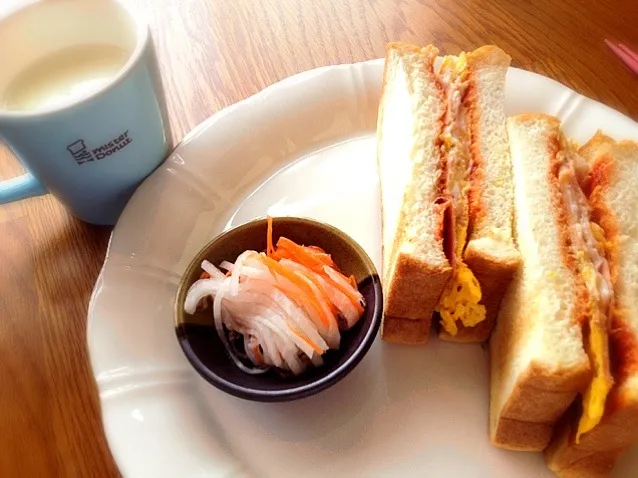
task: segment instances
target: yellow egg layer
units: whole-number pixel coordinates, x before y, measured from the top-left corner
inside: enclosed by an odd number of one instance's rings
[[[443,292],[436,310],[441,314],[443,328],[451,335],[456,335],[458,331],[456,321],[458,320],[465,326],[474,326],[485,319],[486,311],[484,306],[480,304],[482,294],[480,286],[476,278],[468,266],[464,263],[460,263],[454,272],[453,276],[449,282]]]

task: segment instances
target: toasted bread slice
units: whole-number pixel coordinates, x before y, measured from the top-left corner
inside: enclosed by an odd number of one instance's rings
[[[624,381],[608,398],[608,404],[606,413],[601,423],[592,430],[581,437],[579,443],[575,443],[575,438],[579,414],[569,413],[556,426],[551,442],[544,452],[547,466],[561,478],[588,478],[592,476],[608,477],[618,458],[626,449],[638,439],[638,381],[635,377],[630,381]],[[595,465],[598,470],[596,475],[590,474],[589,468]]]
[[[396,43],[389,45],[386,58],[378,122],[378,160],[381,182],[383,241],[384,322],[381,334],[384,339],[406,343],[424,343],[427,339],[432,313],[442,290],[450,275],[451,268],[443,250],[443,220],[444,208],[436,202],[441,192],[440,175],[440,153],[438,142],[445,105],[444,95],[433,68],[438,50],[431,46],[420,48],[404,44]],[[416,337],[407,337],[410,329],[419,329]],[[417,321],[413,328],[406,325],[407,320]]]
[[[490,437],[493,444],[500,447],[519,450],[543,450],[549,442],[554,424],[570,405],[578,393],[585,388],[591,377],[589,358],[584,350],[581,324],[586,318],[583,298],[587,301],[587,290],[582,278],[578,275],[568,240],[567,222],[556,177],[557,154],[560,148],[560,124],[557,119],[541,114],[524,114],[508,119],[508,129],[513,167],[515,215],[515,233],[523,264],[517,272],[502,302],[496,326],[490,341],[491,370]]]
[[[430,320],[417,320],[400,318],[386,315],[383,323],[384,339],[390,342],[412,345],[422,344],[426,343],[430,332]]]
[[[549,463],[549,467],[554,471],[559,478],[609,478],[616,463],[623,450],[608,450],[593,454],[587,455],[581,457],[567,468],[559,469]]]
[[[613,374],[616,385],[607,399],[605,413],[601,422],[592,430],[580,437],[579,444],[575,440],[578,416],[567,415],[561,422],[545,454],[548,466],[561,477],[586,477],[593,476],[585,464],[596,464],[607,473],[595,476],[607,476],[621,451],[638,439],[638,208],[638,190],[635,185],[638,180],[638,144],[633,142],[617,142],[599,133],[580,149],[580,153],[591,166],[589,201],[596,220],[603,228],[607,244],[606,249],[614,287],[615,304],[612,311],[610,341]]]
[[[465,327],[458,321],[459,332],[453,336],[441,328],[438,336],[446,340],[462,342],[478,342],[486,340],[490,335],[503,294],[520,263],[520,255],[515,246],[512,234],[513,216],[513,185],[504,104],[506,75],[511,59],[505,52],[496,46],[488,45],[467,54],[468,88],[464,102],[470,131],[472,164],[470,176],[469,203],[470,235],[463,259],[476,276],[482,291],[482,303],[486,308],[486,319],[473,327]]]

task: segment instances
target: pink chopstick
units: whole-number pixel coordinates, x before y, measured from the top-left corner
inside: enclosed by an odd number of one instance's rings
[[[622,43],[618,44],[618,47],[626,53],[631,56],[635,59],[638,60],[638,53],[635,52],[630,49],[629,47]]]
[[[619,57],[635,74],[638,74],[638,54],[634,52],[624,44],[620,44],[616,45],[608,40],[605,40],[605,42],[615,55]]]

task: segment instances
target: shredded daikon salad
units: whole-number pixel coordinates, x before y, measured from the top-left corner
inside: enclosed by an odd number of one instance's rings
[[[299,376],[309,365],[318,366],[323,364],[322,356],[328,349],[339,349],[341,332],[349,329],[363,316],[365,301],[353,276],[347,277],[341,273],[329,254],[317,247],[300,245],[285,237],[280,237],[274,246],[272,238],[272,218],[268,218],[267,241],[266,252],[246,251],[239,255],[233,263],[224,261],[217,267],[205,259],[202,263],[203,275],[190,288],[185,299],[184,311],[191,314],[212,304],[212,315],[217,332],[230,357],[242,371],[252,374],[262,373],[274,368]]]

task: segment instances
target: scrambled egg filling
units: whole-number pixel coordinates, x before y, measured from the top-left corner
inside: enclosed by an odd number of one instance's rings
[[[580,443],[581,436],[591,430],[599,424],[604,415],[606,399],[613,384],[609,361],[608,318],[613,298],[613,287],[608,264],[604,252],[610,246],[605,241],[604,232],[601,227],[590,221],[591,211],[585,195],[582,190],[574,164],[577,154],[572,151],[557,157],[560,164],[558,178],[561,192],[567,208],[571,241],[575,248],[578,269],[584,280],[589,293],[588,327],[584,329],[584,347],[590,361],[593,376],[582,397],[582,413],[579,420],[575,443]]]
[[[581,435],[593,429],[601,420],[604,414],[606,398],[614,382],[609,375],[607,365],[605,359],[605,354],[608,344],[608,340],[607,335],[604,331],[598,318],[598,314],[594,314],[590,326],[590,332],[587,346],[586,346],[593,368],[594,376],[583,396],[583,411],[578,426],[576,438],[576,442],[579,443]],[[597,326],[593,325],[597,322]]]
[[[451,279],[444,290],[436,310],[440,313],[444,329],[451,335],[456,335],[458,331],[456,321],[459,319],[464,326],[474,326],[484,320],[486,312],[484,306],[480,304],[482,294],[480,286],[476,278],[467,265],[461,262],[455,270]]]
[[[580,437],[598,425],[604,415],[606,399],[613,385],[613,380],[609,371],[608,354],[608,337],[605,326],[606,319],[598,304],[590,304],[591,309],[589,325],[589,335],[584,345],[590,359],[593,371],[593,377],[582,397],[583,410],[579,422],[575,441],[579,443]],[[577,257],[579,268],[588,288],[592,291],[599,291],[598,274],[591,260],[584,251],[580,251]],[[590,228],[594,237],[599,244],[605,244],[603,231],[596,223],[590,223]]]
[[[445,127],[441,134],[442,150],[446,156],[448,165],[446,182],[453,204],[453,224],[451,232],[451,242],[453,246],[453,275],[443,291],[436,310],[440,314],[442,326],[450,335],[458,334],[457,320],[467,327],[474,326],[486,318],[485,307],[479,303],[482,297],[481,288],[475,276],[462,259],[467,239],[469,216],[468,196],[470,187],[468,177],[471,164],[469,146],[470,141],[466,113],[463,104],[463,99],[467,86],[466,58],[461,54],[458,58],[446,57],[441,68],[443,85],[445,86],[448,105],[445,120]]]
[[[614,246],[611,242],[606,240],[603,228],[594,222],[590,222],[590,228],[594,238],[604,249],[605,253],[609,253],[609,250]]]

